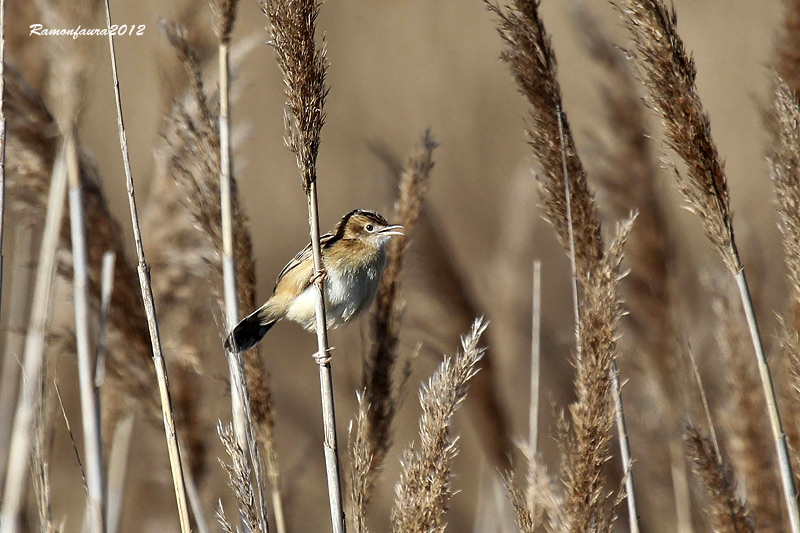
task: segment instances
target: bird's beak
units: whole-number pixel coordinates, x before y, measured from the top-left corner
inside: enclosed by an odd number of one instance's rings
[[[403,230],[403,225],[390,225],[378,231],[377,233],[383,236],[404,235]]]

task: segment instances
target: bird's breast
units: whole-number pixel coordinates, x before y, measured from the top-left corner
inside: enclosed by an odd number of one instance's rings
[[[378,261],[373,261],[351,268],[344,268],[340,264],[326,264],[325,295],[327,326],[333,328],[343,325],[356,318],[371,305],[376,293],[380,276],[385,264],[385,257],[382,250]],[[299,323],[308,330],[315,330],[316,288],[310,284],[304,291],[293,300],[286,312],[286,318]]]
[[[329,325],[335,327],[346,323],[355,318],[371,304],[376,292],[380,273],[376,267],[368,266],[351,270],[332,269],[328,271],[325,288],[326,301]]]

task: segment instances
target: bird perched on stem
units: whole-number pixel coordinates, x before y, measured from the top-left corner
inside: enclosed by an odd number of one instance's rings
[[[392,236],[402,235],[402,226],[389,224],[384,217],[375,212],[364,210],[354,210],[344,216],[333,231],[324,235],[320,239],[325,280],[324,291],[327,322],[328,329],[346,324],[369,308],[376,293],[380,277],[386,264],[385,247]],[[280,272],[272,295],[266,303],[238,323],[225,341],[225,349],[244,351],[254,347],[279,320],[286,319],[296,322],[309,331],[315,330],[315,307],[314,270],[311,243],[301,251]]]

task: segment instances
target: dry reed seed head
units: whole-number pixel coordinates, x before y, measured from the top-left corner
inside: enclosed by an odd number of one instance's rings
[[[742,269],[735,245],[729,202],[727,181],[722,163],[711,135],[709,119],[702,106],[695,84],[696,72],[693,59],[688,55],[676,28],[677,16],[674,9],[668,9],[662,0],[617,0],[616,4],[631,34],[635,49],[629,53],[647,93],[646,100],[661,118],[666,130],[667,144],[685,163],[688,175],[684,176],[673,167],[678,186],[687,203],[688,208],[699,215],[707,236],[717,248],[729,269],[735,273]]]
[[[525,492],[518,482],[515,474],[513,470],[509,470],[503,473],[503,477],[506,488],[508,492],[508,497],[512,505],[515,515],[515,521],[521,533],[534,533],[536,527],[541,525],[541,516],[535,514],[535,510],[528,506],[528,501],[526,497]]]
[[[373,342],[369,357],[365,359],[364,376],[368,417],[367,428],[367,441],[372,457],[371,468],[379,469],[391,445],[391,427],[399,402],[397,395],[402,392],[393,385],[393,371],[396,360],[403,303],[398,301],[400,286],[399,276],[402,268],[403,256],[409,242],[427,190],[430,173],[434,165],[432,155],[437,144],[427,129],[423,136],[421,145],[407,159],[400,174],[399,197],[395,205],[394,219],[404,226],[404,235],[390,242],[387,251],[387,263],[380,281],[376,297],[375,311],[373,315]],[[375,479],[370,478],[370,486]]]
[[[52,99],[51,109],[63,131],[76,127],[78,123],[85,94],[88,68],[92,63],[92,55],[97,45],[97,40],[89,38],[67,39],[52,39],[45,39],[49,50],[51,74],[49,80],[49,95]],[[96,23],[102,2],[98,0],[39,0],[42,19],[45,27],[64,28],[93,27]]]
[[[660,397],[664,415],[677,419],[669,406],[677,393],[675,374],[675,331],[670,313],[674,304],[670,289],[675,273],[674,238],[667,221],[640,93],[640,88],[624,52],[613,45],[585,9],[577,9],[575,13],[589,52],[604,67],[607,77],[601,88],[607,116],[606,135],[596,144],[601,165],[594,175],[601,190],[605,192],[604,203],[611,206],[610,211],[617,218],[625,217],[633,208],[638,210],[637,222],[627,243],[625,256],[631,272],[623,286],[628,314],[626,331],[632,334],[628,343],[644,353],[643,363],[647,374]]]
[[[350,480],[350,519],[353,529],[358,533],[367,533],[366,516],[366,509],[372,495],[373,482],[371,478],[374,458],[371,452],[371,447],[367,434],[368,413],[369,407],[366,401],[365,391],[356,392],[358,407],[356,422],[354,432],[352,421],[348,431],[350,459],[350,470],[349,474]]]
[[[687,447],[687,455],[691,462],[693,470],[706,490],[708,505],[708,510],[712,516],[714,531],[735,533],[750,532],[754,531],[754,524],[745,504],[739,500],[736,496],[733,484],[726,478],[723,466],[709,438],[702,435],[698,429],[692,424],[687,424],[684,434],[684,440]]]
[[[219,135],[217,121],[213,120],[210,103],[208,102],[204,87],[201,63],[197,52],[194,47],[188,42],[186,26],[160,18],[160,24],[165,33],[170,44],[176,51],[179,61],[184,67],[188,76],[189,84],[196,104],[199,117],[195,124],[204,139],[210,142],[216,140],[213,144],[219,145],[218,139]],[[211,153],[219,160],[219,148],[216,152]],[[214,106],[218,108],[218,103]]]
[[[238,529],[234,528],[227,519],[221,500],[218,500],[217,505],[215,512],[215,516],[219,525],[225,533],[238,533]]]
[[[770,115],[769,125],[772,137],[767,156],[770,166],[770,173],[776,193],[778,218],[778,226],[782,236],[784,251],[784,258],[790,283],[791,327],[800,332],[800,108],[796,95],[782,78],[776,76],[774,93],[774,109]]]
[[[420,388],[419,395],[422,411],[419,424],[419,442],[410,444],[404,451],[401,460],[402,472],[395,488],[396,496],[391,515],[393,531],[407,533],[435,531],[441,531],[445,528],[444,515],[451,494],[450,479],[452,462],[458,452],[455,438],[451,437],[449,427],[456,409],[465,398],[469,381],[478,371],[477,365],[486,350],[478,347],[479,340],[487,325],[480,317],[473,324],[471,331],[462,338],[462,349],[452,358],[446,357],[429,381]]]
[[[229,464],[219,458],[220,464],[229,476],[229,486],[233,491],[237,501],[240,516],[250,532],[267,533],[262,526],[257,505],[255,492],[252,482],[252,473],[248,459],[245,453],[239,445],[234,434],[232,424],[224,424],[218,421],[217,432],[230,460]]]
[[[567,533],[568,520],[564,511],[562,496],[557,492],[554,480],[550,476],[541,460],[533,455],[531,448],[526,443],[518,446],[527,463],[526,478],[527,487],[522,487],[514,471],[510,469],[503,472],[503,476],[516,516],[518,527],[524,531],[534,531],[544,529],[551,532]]]
[[[521,92],[531,104],[527,127],[529,143],[541,165],[543,171],[537,177],[539,188],[544,200],[546,216],[555,228],[561,244],[569,250],[570,245],[562,154],[566,159],[566,168],[570,194],[570,208],[575,241],[576,259],[579,273],[587,272],[599,260],[602,253],[602,242],[599,219],[592,194],[588,187],[585,171],[577,153],[568,121],[562,107],[560,89],[557,79],[557,65],[551,43],[538,12],[539,1],[516,0],[504,8],[487,3],[489,9],[499,17],[499,32],[506,45],[500,57],[509,64]]]
[[[271,44],[276,52],[278,64],[284,76],[285,93],[287,97],[286,130],[285,144],[295,154],[304,189],[307,193],[311,185],[316,179],[316,164],[321,132],[325,119],[323,108],[329,89],[324,83],[328,65],[325,44],[319,49],[315,41],[316,23],[321,4],[320,0],[262,0],[262,10],[270,20]]]
[[[784,79],[791,90],[796,93],[800,90],[800,0],[784,0],[784,15],[782,31],[776,45],[777,65],[777,70],[780,76]]]
[[[8,205],[14,214],[33,220],[43,219],[52,170],[60,137],[58,127],[39,94],[27,84],[18,70],[6,64],[4,74],[5,112],[7,123],[6,173],[8,196]]]
[[[610,400],[611,380],[610,374],[616,351],[617,331],[623,310],[619,295],[618,285],[624,274],[620,270],[624,246],[635,219],[635,215],[618,225],[616,233],[599,265],[584,281],[581,307],[581,360],[575,381],[577,399],[570,407],[572,433],[568,439],[564,469],[565,497],[565,510],[571,531],[611,531],[615,514],[607,505],[608,497],[605,486],[604,464],[610,459],[610,447],[614,419]]]
[[[238,4],[238,0],[211,0],[210,4],[212,16],[211,17],[213,27],[220,44],[228,45],[230,41],[232,31],[236,16],[236,8]]]

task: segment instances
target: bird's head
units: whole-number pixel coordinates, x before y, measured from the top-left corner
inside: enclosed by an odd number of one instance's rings
[[[403,226],[399,225],[390,225],[383,216],[375,212],[366,210],[355,210],[345,215],[340,222],[336,229],[335,233],[343,239],[349,240],[352,239],[377,247],[385,246],[391,237],[397,235],[403,235]]]

